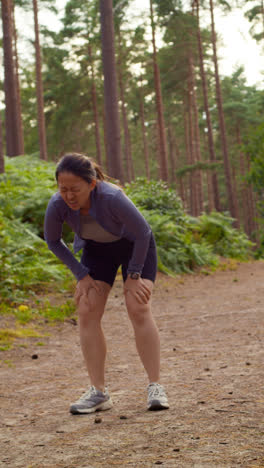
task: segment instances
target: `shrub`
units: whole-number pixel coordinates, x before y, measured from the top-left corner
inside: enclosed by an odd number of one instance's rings
[[[247,259],[250,255],[255,244],[249,240],[246,234],[242,231],[232,227],[233,219],[225,213],[212,212],[210,215],[204,214],[197,218],[190,219],[190,226],[194,233],[198,235],[197,239],[201,242],[205,241],[213,247],[215,253],[223,257],[232,258],[243,260]]]
[[[51,282],[55,281],[62,287],[64,281],[69,279],[70,275],[63,265],[60,264],[48,249],[45,242],[38,236],[34,232],[31,225],[22,222],[18,219],[9,219],[4,216],[0,209],[0,295],[5,299],[14,302],[40,291]]]
[[[211,246],[205,242],[201,243],[196,242],[189,227],[189,216],[184,213],[182,202],[173,189],[168,188],[166,184],[162,181],[148,181],[142,178],[138,178],[134,183],[125,186],[125,190],[127,194],[134,202],[149,223],[153,231],[157,243],[158,261],[159,270],[169,274],[185,272],[193,271],[197,266],[217,264],[217,258]]]
[[[71,274],[48,249],[42,238],[44,215],[49,198],[56,189],[54,178],[54,164],[41,161],[35,157],[21,157],[8,159],[6,163],[6,172],[0,178],[0,295],[8,301],[18,301],[34,293],[56,281],[56,288],[61,287],[72,278]],[[226,257],[245,259],[249,256],[253,244],[248,239],[244,232],[232,228],[232,219],[225,214],[213,213],[194,218],[184,213],[181,201],[174,190],[161,181],[150,181],[140,178],[132,183],[125,185],[125,192],[134,202],[149,223],[154,233],[157,244],[159,270],[171,274],[193,271],[197,267],[217,264],[219,255]],[[72,233],[66,228],[66,241],[72,240]]]
[[[169,188],[163,181],[148,181],[142,177],[125,187],[126,194],[133,200],[149,223],[154,233],[156,239],[160,270],[169,273],[189,272],[200,266],[217,264],[219,256],[246,260],[250,255],[254,244],[248,239],[245,233],[232,227],[233,219],[226,214],[215,212],[208,215],[204,214],[196,218],[184,213],[181,201],[174,190]]]
[[[5,216],[11,219],[19,219],[23,222],[28,223],[34,227],[34,232],[43,237],[43,221],[46,208],[51,195],[55,192],[56,188],[54,175],[55,167],[54,163],[50,163],[42,161],[38,158],[33,156],[20,156],[15,158],[6,158],[6,173],[0,176],[0,203],[1,209]]]

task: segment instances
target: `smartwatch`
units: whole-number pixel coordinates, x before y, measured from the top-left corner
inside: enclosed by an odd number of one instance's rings
[[[140,273],[138,272],[130,272],[129,275],[131,279],[135,279],[136,280],[140,278]]]

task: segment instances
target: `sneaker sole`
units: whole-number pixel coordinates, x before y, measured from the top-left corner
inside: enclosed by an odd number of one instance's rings
[[[73,414],[88,414],[93,413],[99,411],[104,411],[108,410],[112,408],[113,404],[111,399],[108,400],[95,406],[90,408],[86,408],[80,409],[75,406],[74,405],[70,407],[70,413]]]
[[[169,409],[169,405],[167,404],[163,404],[159,401],[154,399],[148,407],[148,411],[159,411]]]

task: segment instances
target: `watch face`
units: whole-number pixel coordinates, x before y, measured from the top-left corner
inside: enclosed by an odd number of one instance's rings
[[[140,273],[136,272],[134,272],[130,273],[131,280],[132,279],[138,279],[140,277]]]

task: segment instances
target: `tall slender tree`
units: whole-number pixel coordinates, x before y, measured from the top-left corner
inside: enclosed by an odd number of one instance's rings
[[[0,174],[4,173],[5,171],[5,162],[4,158],[3,143],[3,139],[2,124],[2,120],[0,117]]]
[[[188,120],[188,132],[187,136],[188,140],[188,151],[187,153],[188,157],[187,162],[190,166],[194,166],[196,162],[195,145],[194,146],[195,141],[193,111],[193,98],[192,94],[193,90],[193,84],[191,79],[191,75],[189,75],[188,83],[187,100],[187,109],[186,109]],[[197,183],[196,170],[190,170],[190,211],[193,216],[199,216],[199,197]]]
[[[228,205],[231,216],[235,219],[234,224],[236,227],[238,224],[236,220],[238,219],[238,214],[236,208],[235,198],[232,185],[232,175],[228,149],[226,130],[225,123],[223,107],[221,87],[218,64],[216,37],[214,14],[214,7],[213,0],[209,0],[210,2],[211,28],[211,32],[213,52],[213,58],[215,74],[215,79],[216,95],[218,112],[221,141],[222,150],[224,163],[225,177],[228,199]]]
[[[189,73],[190,95],[190,112],[192,112],[193,132],[193,164],[201,161],[200,141],[199,120],[198,112],[197,99],[195,85],[194,67],[192,54],[189,50]],[[203,210],[203,199],[202,178],[201,169],[196,169],[194,175],[194,181],[196,188],[196,199],[195,203],[196,207],[196,216],[200,215]]]
[[[144,154],[145,170],[146,178],[150,180],[150,174],[149,153],[149,149],[146,131],[145,114],[144,98],[143,83],[142,74],[140,78],[141,83],[140,90],[139,89],[140,97],[140,108],[139,112],[141,125],[142,134],[143,146]]]
[[[107,154],[109,171],[109,175],[119,180],[123,181],[123,170],[121,160],[121,142],[120,125],[118,105],[117,80],[115,57],[114,32],[113,19],[113,5],[112,0],[100,0],[101,35],[102,43],[102,55],[104,79],[104,91],[106,135],[107,141]]]
[[[118,24],[117,32],[118,44],[118,57],[117,64],[118,62],[117,71],[119,88],[119,92],[121,104],[121,111],[123,124],[124,138],[124,151],[126,163],[126,169],[127,181],[130,182],[135,178],[134,167],[133,163],[130,133],[128,121],[126,101],[125,100],[125,85],[124,81],[123,70],[124,64],[122,42],[120,28]]]
[[[2,19],[3,29],[4,66],[4,79],[5,101],[5,122],[6,144],[6,152],[8,156],[17,156],[23,153],[23,149],[21,145],[22,138],[20,134],[19,117],[18,95],[13,52],[13,44],[12,46],[13,36],[12,7],[11,0],[1,0]]]
[[[19,146],[21,149],[22,154],[24,154],[24,140],[23,123],[22,118],[21,95],[20,90],[19,67],[19,62],[17,42],[17,31],[15,17],[15,5],[14,0],[11,0],[12,18],[12,23],[13,49],[14,55],[15,75],[17,95],[17,101],[18,111],[17,115],[19,131],[19,137],[20,139]]]
[[[170,180],[171,184],[176,182],[176,177],[177,159],[176,152],[177,154],[178,150],[177,144],[175,140],[175,136],[172,129],[172,125],[170,121],[168,127],[168,133],[169,151],[170,171]]]
[[[216,156],[214,147],[213,134],[211,114],[210,114],[208,98],[208,90],[206,74],[204,64],[204,57],[202,39],[200,27],[200,11],[199,4],[200,0],[195,0],[196,6],[197,28],[197,39],[199,55],[200,71],[201,78],[202,84],[203,96],[204,108],[206,116],[207,130],[208,143],[208,147],[210,159],[213,163],[216,162]],[[217,174],[213,170],[212,175],[207,173],[207,177],[212,179],[212,181],[208,181],[209,187],[212,187],[213,191],[213,205],[211,206],[212,210],[214,207],[218,212],[221,209],[220,202],[218,182]]]
[[[103,164],[102,157],[101,141],[100,136],[100,129],[99,116],[98,107],[97,96],[95,80],[94,66],[94,62],[91,44],[88,44],[88,55],[90,60],[91,80],[91,88],[92,100],[94,119],[95,137],[96,145],[97,161],[100,166]]]
[[[40,158],[44,160],[48,159],[47,151],[46,132],[45,120],[44,107],[43,86],[42,79],[42,69],[41,51],[39,37],[38,12],[38,5],[37,0],[33,0],[34,21],[35,39],[35,44],[36,66],[36,79],[37,101],[38,129],[39,140],[40,154]]]
[[[165,125],[164,116],[162,95],[161,86],[160,74],[157,59],[157,52],[155,30],[154,14],[153,9],[153,4],[152,0],[150,0],[150,14],[152,34],[153,56],[153,66],[154,74],[155,92],[156,100],[157,116],[158,130],[159,142],[160,168],[160,178],[168,182],[168,161],[167,146]]]

